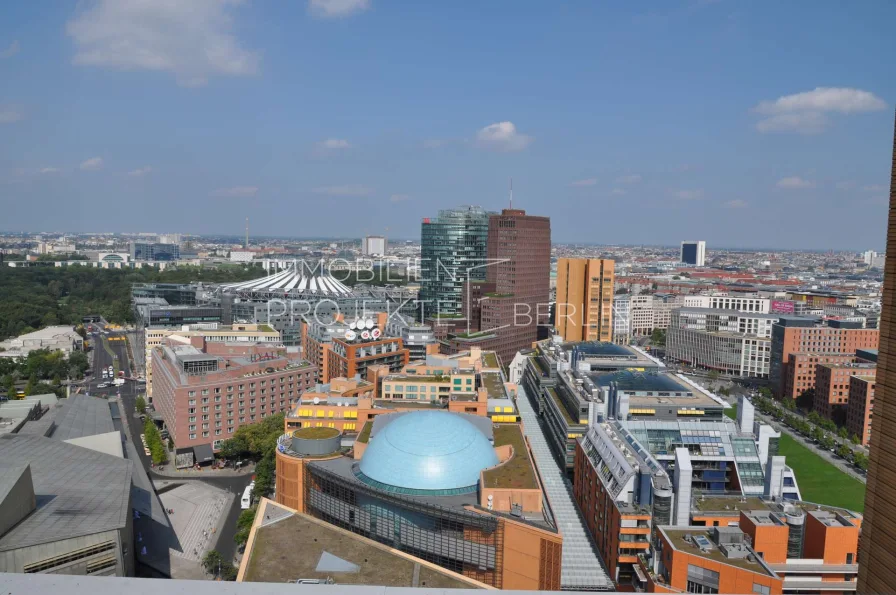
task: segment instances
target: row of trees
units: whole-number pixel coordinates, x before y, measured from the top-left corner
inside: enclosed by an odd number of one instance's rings
[[[782,404],[772,399],[766,389],[762,389],[763,394],[754,398],[753,402],[756,408],[761,412],[777,419],[806,438],[814,441],[827,450],[833,450],[839,456],[862,470],[867,470],[868,464],[868,458],[863,451],[857,450],[845,443],[841,443],[838,438],[845,440],[850,439],[854,445],[861,442],[857,436],[850,437],[845,428],[838,429],[832,421],[823,418],[813,411],[805,418],[794,412],[795,406],[792,399],[785,399]]]
[[[167,462],[167,450],[159,431],[152,419],[147,418],[144,424],[144,437],[146,441],[146,446],[149,450],[153,463],[159,465]]]
[[[233,437],[223,442],[219,451],[219,456],[231,460],[250,459],[257,462],[255,473],[255,486],[253,495],[256,499],[267,495],[273,490],[275,471],[275,453],[278,437],[283,434],[284,422],[284,414],[280,413],[266,418],[257,423],[239,426]]]
[[[25,395],[54,393],[62,397],[64,393],[63,380],[78,380],[83,378],[89,364],[86,354],[79,351],[73,352],[67,357],[64,352],[43,349],[31,351],[26,357],[10,358],[0,358],[0,390],[4,391],[10,398],[15,398],[18,387],[25,383],[23,390]]]
[[[252,279],[265,275],[260,267],[248,265],[231,265],[214,268],[183,266],[162,271],[151,268],[131,269],[101,269],[77,265],[63,267],[44,266],[24,268],[0,267],[0,333],[0,340],[56,324],[78,325],[86,314],[99,314],[112,323],[125,324],[134,321],[130,302],[132,283],[160,282],[165,283],[184,283],[193,281],[216,282],[234,282]]]
[[[214,549],[207,552],[202,561],[202,565],[206,572],[224,581],[235,581],[238,574],[238,569],[229,561],[224,560],[223,556],[216,550]]]

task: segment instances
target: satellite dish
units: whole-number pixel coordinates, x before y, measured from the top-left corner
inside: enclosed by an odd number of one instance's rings
[[[347,330],[345,334],[345,336],[346,340],[351,341],[355,340],[357,338],[357,334],[352,330]]]
[[[349,329],[353,330],[357,328],[357,322],[355,321],[351,321],[349,324]]]
[[[380,337],[381,336],[381,332],[378,328],[374,328],[371,332],[371,334],[372,338],[376,339]]]
[[[365,321],[365,325],[367,329],[372,329],[374,325],[374,321],[372,319],[368,319]]]
[[[369,339],[370,337],[370,331],[366,330],[364,330],[361,334],[361,338],[365,340]]]
[[[318,397],[314,397],[312,402],[313,402],[314,405],[318,405],[320,403],[320,399]]]

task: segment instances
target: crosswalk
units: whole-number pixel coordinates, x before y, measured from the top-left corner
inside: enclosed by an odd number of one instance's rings
[[[561,588],[565,590],[611,590],[615,588],[588,534],[579,510],[574,502],[573,487],[561,469],[551,451],[531,402],[523,387],[519,387],[517,404],[524,426],[524,431],[529,441],[546,492],[548,496],[556,523],[563,537],[562,552]]]

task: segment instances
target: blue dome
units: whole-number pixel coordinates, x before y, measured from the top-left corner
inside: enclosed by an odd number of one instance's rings
[[[497,465],[499,460],[490,442],[483,433],[461,415],[442,411],[421,411],[397,415],[372,438],[361,459],[359,478],[367,483],[386,490],[409,494],[440,492],[444,494],[476,491],[481,470]]]

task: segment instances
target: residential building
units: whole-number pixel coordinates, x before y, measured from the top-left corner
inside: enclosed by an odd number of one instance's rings
[[[630,299],[631,334],[636,337],[641,336],[647,336],[651,334],[654,328],[654,296],[650,294],[639,294],[637,295],[632,295]]]
[[[67,356],[76,351],[83,351],[84,341],[80,334],[76,332],[72,326],[49,326],[40,330],[24,334],[17,337],[0,342],[0,357],[13,358],[26,357],[33,350],[48,349],[52,351],[61,351]]]
[[[361,251],[363,256],[382,256],[386,255],[387,241],[384,236],[367,236],[362,239],[362,247]]]
[[[423,305],[422,317],[435,314],[461,315],[464,284],[468,281],[484,281],[486,277],[487,251],[487,241],[489,230],[489,213],[480,207],[470,206],[456,209],[442,210],[435,219],[423,218],[421,233],[421,273],[419,298]]]
[[[613,341],[614,337],[613,315],[614,289],[614,261],[601,259],[582,259],[560,258],[557,265],[557,289],[555,325],[558,333],[566,341]]]
[[[706,241],[683,241],[681,244],[680,261],[685,264],[695,265],[701,267],[705,265]]]
[[[377,415],[357,441],[350,457],[340,454],[341,434],[337,429],[318,428],[289,430],[279,439],[276,460],[276,502],[295,510],[498,589],[558,590],[569,587],[561,583],[562,536],[543,506],[545,498],[531,455],[519,424],[496,424],[480,416],[425,409],[401,414]]]
[[[317,382],[317,368],[294,352],[280,345],[257,343],[207,342],[203,337],[192,337],[189,345],[166,344],[153,348],[151,353],[153,372],[153,401],[178,449],[210,444],[216,450],[222,441],[231,437],[240,425],[256,422],[266,417],[289,409],[292,402]]]
[[[630,343],[632,336],[631,296],[627,294],[623,294],[614,296],[613,305],[613,342],[622,345],[626,345]]]
[[[871,437],[872,421],[876,383],[876,377],[857,375],[849,377],[849,389],[847,407],[846,426],[851,436],[858,436],[863,446],[868,446]]]
[[[838,364],[817,364],[813,409],[826,419],[835,419],[835,411],[840,411],[836,418],[845,422],[852,376],[861,376],[875,379],[877,365],[868,363],[840,363]]]
[[[785,378],[793,374],[789,369],[791,362],[791,355],[797,353],[809,353],[821,355],[854,355],[857,349],[876,349],[878,345],[879,329],[863,329],[859,324],[832,320],[822,321],[814,317],[786,316],[782,315],[772,329],[772,336],[769,373],[773,392],[779,397],[785,394]]]
[[[666,353],[667,357],[728,375],[763,378],[768,377],[770,361],[771,327],[778,319],[778,315],[715,309],[685,307],[673,311],[666,339]]]
[[[357,376],[367,378],[368,370],[375,366],[384,366],[388,369],[397,372],[410,361],[410,354],[408,349],[404,347],[402,338],[382,337],[378,339],[351,339],[347,337],[334,338],[327,354],[327,362],[325,366],[327,377],[321,379],[325,381],[338,377],[349,378]]]
[[[386,336],[401,338],[404,345],[408,350],[411,361],[424,360],[427,355],[437,354],[440,350],[433,327],[429,324],[417,322],[413,317],[394,312],[386,318],[384,332]]]
[[[490,215],[487,248],[488,263],[485,282],[471,281],[465,289],[463,297],[463,312],[467,319],[470,331],[449,337],[448,346],[452,351],[467,351],[473,346],[495,351],[502,362],[510,362],[518,351],[529,348],[537,341],[539,326],[548,325],[550,297],[550,272],[551,238],[549,217],[527,215],[523,210],[505,209],[500,214]]]

